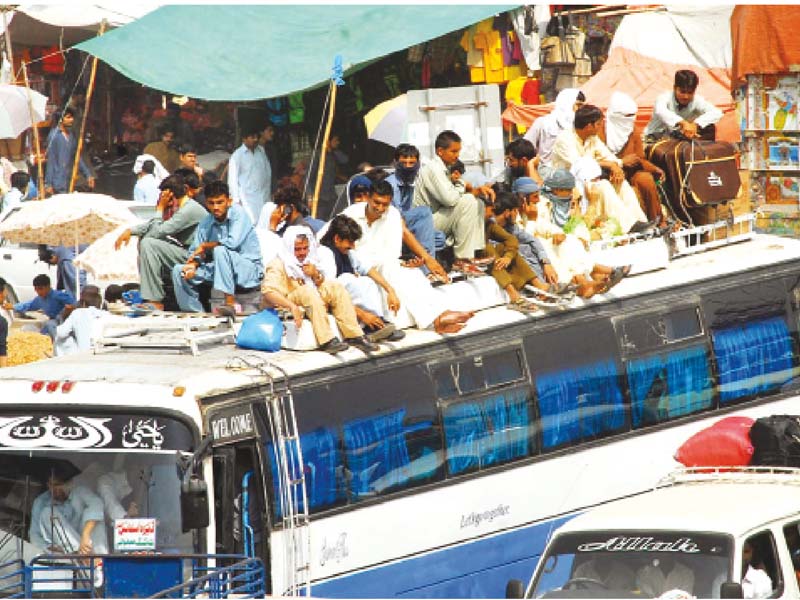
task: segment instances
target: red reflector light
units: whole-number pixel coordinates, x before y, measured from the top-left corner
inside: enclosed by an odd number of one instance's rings
[[[73,389],[75,382],[71,381],[64,381],[61,388],[63,394],[64,393],[68,393]]]
[[[39,392],[43,389],[44,385],[44,381],[35,381],[34,383],[33,381],[31,388],[34,393]]]
[[[45,388],[48,393],[51,393],[57,390],[60,382],[56,381],[51,381],[47,383],[46,388]]]

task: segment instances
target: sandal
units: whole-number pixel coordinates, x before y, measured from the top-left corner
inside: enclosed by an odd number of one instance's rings
[[[526,314],[534,313],[540,310],[536,305],[528,301],[524,298],[520,298],[513,302],[509,302],[506,306],[510,309]]]
[[[437,287],[449,283],[444,279],[437,275],[431,272],[427,274],[427,278],[430,283],[432,287]]]

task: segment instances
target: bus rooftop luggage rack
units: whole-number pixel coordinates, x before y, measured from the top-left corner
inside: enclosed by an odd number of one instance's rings
[[[188,351],[197,357],[201,346],[234,341],[235,334],[230,318],[205,315],[193,315],[164,313],[131,319],[129,323],[114,321],[104,324],[102,335],[95,341],[95,352],[124,349],[141,349]]]
[[[688,255],[726,245],[752,239],[755,234],[755,226],[756,216],[753,212],[735,216],[729,211],[727,218],[704,225],[700,225],[679,230],[670,234],[672,242],[672,256]]]

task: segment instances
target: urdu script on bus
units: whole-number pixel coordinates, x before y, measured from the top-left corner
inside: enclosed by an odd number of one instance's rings
[[[578,546],[578,552],[585,552],[603,551],[612,552],[669,552],[696,553],[700,552],[698,545],[689,538],[681,538],[670,541],[661,541],[651,537],[612,537],[605,541],[586,543]]]

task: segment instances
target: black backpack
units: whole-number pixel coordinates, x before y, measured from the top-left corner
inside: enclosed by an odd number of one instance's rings
[[[764,466],[800,467],[800,417],[792,415],[774,415],[757,419],[750,430],[750,437],[754,450],[751,465]]]

